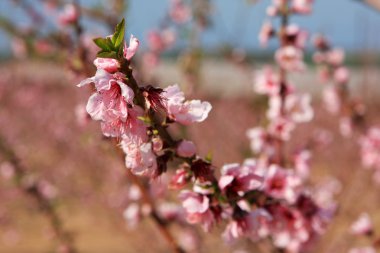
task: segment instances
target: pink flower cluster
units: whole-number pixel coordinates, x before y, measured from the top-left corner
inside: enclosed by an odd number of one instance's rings
[[[147,114],[143,105],[136,104],[136,91],[129,82],[127,77],[122,71],[122,61],[111,58],[96,58],[93,64],[98,68],[95,76],[84,80],[77,86],[81,87],[93,83],[96,91],[89,99],[86,108],[86,110],[93,120],[100,121],[103,134],[107,137],[112,137],[120,140],[121,146],[126,155],[125,164],[134,174],[152,177],[159,175],[157,159],[163,151],[162,140],[157,136],[152,135],[148,125],[143,121]],[[201,122],[206,119],[211,109],[211,105],[207,102],[202,102],[198,100],[185,101],[184,95],[180,90],[177,84],[163,90],[152,88],[145,88],[146,100],[151,106],[156,105],[161,108],[172,122],[177,122],[186,125],[196,122]],[[135,37],[131,36],[128,47],[125,43],[123,51],[124,61],[130,61],[135,54],[139,46],[139,42]],[[195,147],[191,147],[190,142],[184,142],[179,145],[178,152],[180,155],[189,156],[193,155]]]

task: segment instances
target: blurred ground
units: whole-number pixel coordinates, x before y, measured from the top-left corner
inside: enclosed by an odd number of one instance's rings
[[[59,200],[57,206],[67,228],[74,232],[80,253],[123,252],[168,252],[165,243],[149,220],[145,220],[136,230],[128,231],[120,215],[127,204],[124,196],[128,186],[123,177],[124,166],[109,143],[102,140],[98,123],[92,122],[84,126],[77,123],[75,116],[75,107],[87,101],[89,90],[74,87],[78,80],[54,64],[38,62],[14,62],[0,65],[0,131],[16,150],[23,163],[31,172],[49,180],[57,188]],[[245,131],[260,121],[265,103],[261,98],[254,97],[251,87],[252,71],[211,60],[203,68],[203,81],[197,96],[212,103],[213,109],[208,120],[203,123],[190,127],[187,133],[196,144],[203,156],[212,150],[215,164],[219,166],[229,162],[242,162],[249,154],[248,142],[245,136]],[[296,132],[296,138],[290,145],[297,148],[315,129],[322,128],[333,132],[335,141],[327,148],[319,151],[313,158],[313,178],[311,184],[317,184],[327,177],[337,177],[344,186],[343,193],[339,197],[340,206],[338,216],[315,252],[328,252],[335,253],[346,252],[350,246],[367,245],[367,241],[358,241],[347,233],[348,225],[363,211],[368,211],[380,229],[380,189],[372,183],[371,172],[361,169],[357,147],[355,141],[338,136],[336,119],[318,109],[314,123],[302,126]],[[52,252],[54,241],[49,233],[48,225],[30,200],[24,197],[5,180],[1,180],[0,191],[0,253],[29,253]],[[380,94],[380,72],[373,68],[354,70],[352,83],[356,95],[364,96],[369,105],[370,122],[380,122],[378,98]],[[318,102],[320,87],[315,81],[315,71],[311,69],[308,73],[291,77],[300,89],[313,90]],[[181,81],[180,73],[173,67],[172,62],[158,68],[156,75],[164,86]],[[218,229],[210,235],[202,235],[204,245],[203,252],[231,252],[230,248],[220,243]],[[242,246],[250,246],[245,241]]]

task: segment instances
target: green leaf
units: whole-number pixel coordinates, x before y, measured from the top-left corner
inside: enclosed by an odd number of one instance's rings
[[[212,151],[209,151],[205,158],[206,161],[210,163],[212,163],[213,154]]]
[[[94,41],[94,42],[100,49],[101,47],[102,51],[104,51],[108,52],[113,50],[113,45],[110,39],[108,38],[96,38],[92,40]]]
[[[125,20],[124,17],[120,23],[116,25],[115,31],[112,37],[112,42],[115,49],[118,49],[122,43],[124,39],[125,29]]]
[[[102,51],[104,50],[100,51],[97,53],[97,57],[104,58],[112,58],[117,59],[117,55],[116,52],[112,51]]]

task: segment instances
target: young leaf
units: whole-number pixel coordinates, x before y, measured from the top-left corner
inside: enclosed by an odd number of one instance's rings
[[[115,32],[112,37],[112,42],[115,49],[118,49],[122,43],[124,39],[125,29],[125,19],[123,18],[121,22],[118,24],[117,25],[115,29]]]
[[[213,154],[212,151],[209,151],[205,158],[206,161],[210,163],[212,163]]]
[[[116,52],[112,51],[100,51],[97,53],[97,57],[102,58],[112,58],[117,59],[117,55]]]
[[[110,45],[110,41],[105,38],[96,38],[92,40],[94,41],[94,42],[100,49],[101,47],[102,51],[104,51],[109,52],[107,51],[112,51],[112,46],[113,46],[112,42]]]

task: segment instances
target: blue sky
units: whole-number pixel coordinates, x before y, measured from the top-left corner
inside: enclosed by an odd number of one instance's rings
[[[292,22],[295,22],[306,28],[312,32],[322,32],[330,37],[334,43],[347,49],[363,49],[368,48],[378,50],[380,49],[380,13],[370,9],[356,0],[315,0],[314,9],[314,13],[310,16],[301,16],[292,18]],[[262,23],[265,18],[265,9],[271,0],[260,0],[256,5],[248,5],[245,0],[212,0],[215,5],[212,18],[214,26],[202,35],[202,45],[209,48],[226,43],[248,49],[255,49],[259,48],[257,37],[258,32]],[[132,33],[141,39],[143,43],[147,31],[156,26],[163,16],[168,5],[169,0],[131,0],[131,10],[127,13],[128,27],[128,32]],[[12,15],[18,22],[27,22],[20,12],[14,11],[11,6],[7,5],[8,0],[0,0],[0,13],[7,15]],[[5,38],[3,33],[0,33],[0,48],[5,49],[9,44]],[[98,2],[107,1],[105,0],[83,0],[87,4],[92,4]]]

